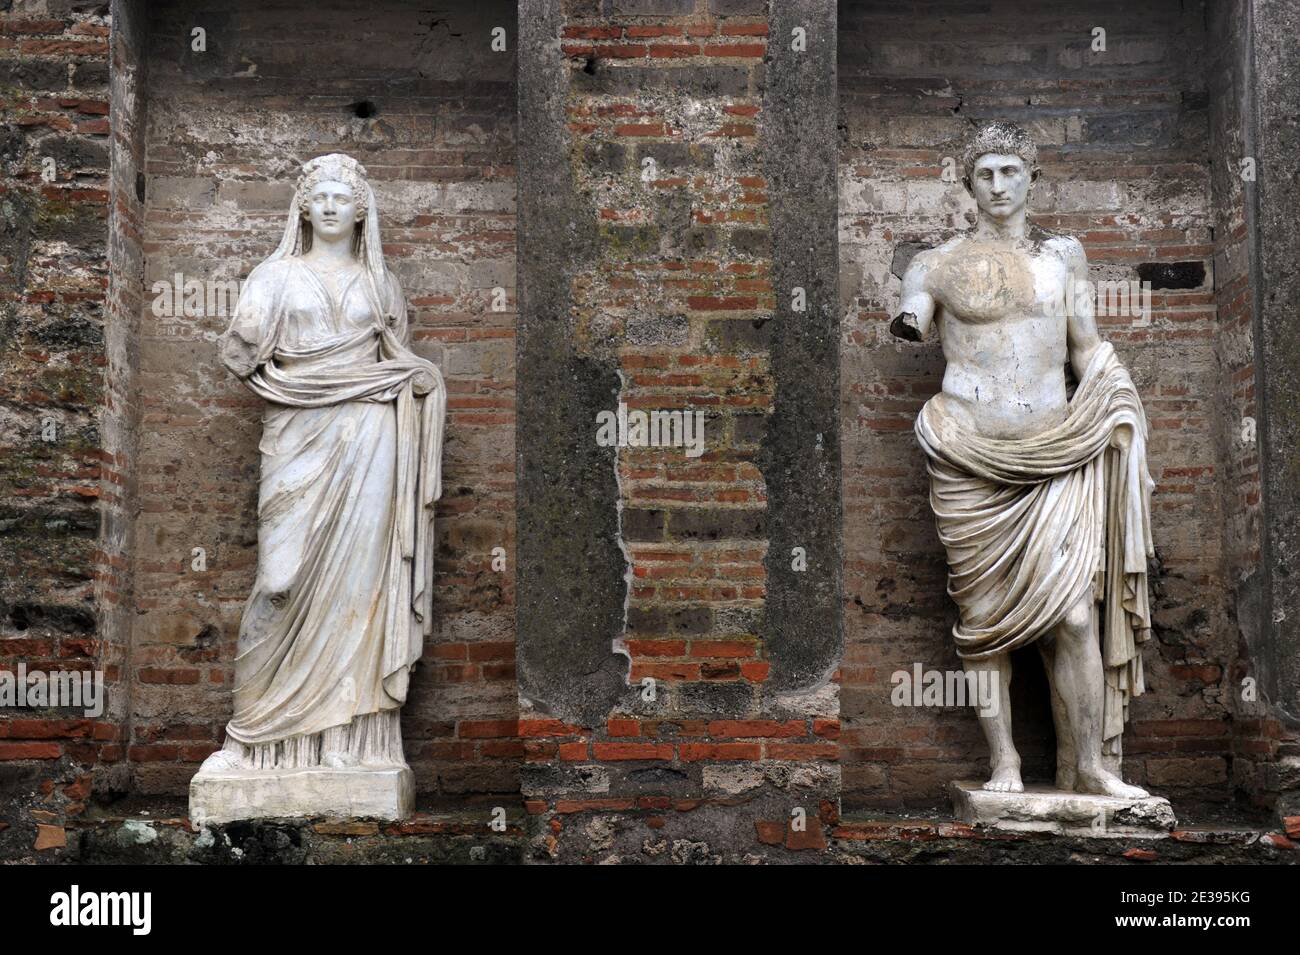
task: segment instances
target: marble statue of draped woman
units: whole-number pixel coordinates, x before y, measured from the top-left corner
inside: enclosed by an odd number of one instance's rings
[[[440,463],[446,393],[438,368],[411,352],[403,290],[383,263],[375,201],[360,163],[335,153],[304,165],[281,245],[249,275],[219,351],[226,366],[266,402],[260,448],[257,575],[242,616],[235,666],[234,709],[224,749],[208,758],[200,773],[404,765],[398,715],[431,622],[433,503],[440,495]]]

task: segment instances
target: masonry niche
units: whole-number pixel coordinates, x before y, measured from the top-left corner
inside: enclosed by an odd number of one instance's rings
[[[394,0],[370,4],[237,2],[220,6],[151,1],[137,18],[142,81],[131,106],[145,121],[137,158],[144,222],[134,433],[134,515],[127,557],[133,581],[133,610],[127,625],[129,789],[142,796],[182,797],[203,756],[218,747],[231,710],[232,665],[241,612],[255,569],[261,403],[218,362],[215,338],[227,327],[239,282],[276,246],[301,163],[322,153],[345,152],[365,164],[379,204],[385,256],[407,295],[414,351],[441,367],[449,394],[442,498],[437,513],[435,624],[402,716],[407,759],[416,773],[418,805],[429,809],[493,803],[518,790],[514,661],[515,5],[497,0],[441,3],[436,10]]]
[[[1134,701],[1124,741],[1126,779],[1169,796],[1181,813],[1228,801],[1233,793],[1235,701],[1230,677],[1249,665],[1239,657],[1241,584],[1256,568],[1258,473],[1252,450],[1234,438],[1243,415],[1254,414],[1251,328],[1241,247],[1245,209],[1240,182],[1224,170],[1240,156],[1243,46],[1238,5],[1162,2],[1125,6],[1090,1],[1063,8],[1030,3],[881,3],[844,1],[839,4],[841,374],[845,600],[841,754],[845,811],[944,806],[946,781],[987,773],[987,749],[972,711],[953,707],[896,706],[890,701],[895,671],[961,669],[950,632],[957,612],[945,591],[947,567],[929,506],[925,461],[912,430],[919,408],[939,389],[943,360],[936,334],[920,345],[890,337],[904,268],[915,251],[939,244],[973,223],[975,206],[960,182],[962,141],[973,123],[1003,118],[1022,125],[1038,143],[1042,177],[1030,197],[1031,222],[1081,239],[1094,281],[1150,282],[1150,309],[1100,315],[1099,329],[1131,371],[1151,425],[1147,459],[1157,486],[1153,501],[1152,638],[1144,647],[1147,693]],[[1027,782],[1049,782],[1055,764],[1047,684],[1035,647],[1015,652],[1012,703]]]

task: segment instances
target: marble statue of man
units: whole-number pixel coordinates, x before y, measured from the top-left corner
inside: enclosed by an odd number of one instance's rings
[[[410,811],[414,785],[403,755],[398,716],[431,623],[433,507],[441,492],[440,461],[447,391],[437,367],[412,353],[403,291],[383,260],[376,202],[362,165],[346,155],[332,153],[304,164],[281,241],[272,255],[254,269],[244,286],[229,328],[220,341],[220,357],[229,370],[266,402],[261,440],[257,574],[242,616],[234,674],[234,710],[223,749],[207,759],[191,786],[191,816],[198,821],[276,815],[368,815],[396,818]]]
[[[1009,703],[1010,651],[1034,642],[1041,651],[1050,683],[1058,752],[1057,789],[1137,800],[1148,794],[1115,775],[1129,700],[1144,691],[1140,645],[1150,634],[1146,562],[1152,552],[1146,418],[1132,381],[1110,345],[1098,338],[1085,254],[1078,240],[1027,223],[1027,200],[1039,173],[1036,146],[1021,128],[998,121],[975,130],[963,156],[966,187],[978,203],[976,228],[915,256],[904,274],[900,310],[890,327],[893,335],[918,342],[937,323],[946,364],[941,391],[925,404],[916,423],[917,438],[927,458],[933,511],[949,565],[948,591],[960,610],[953,637],[967,671],[995,671],[1000,703],[979,717],[991,751],[991,777],[984,790],[1023,792]],[[1067,360],[1078,385],[1071,396],[1065,369]]]

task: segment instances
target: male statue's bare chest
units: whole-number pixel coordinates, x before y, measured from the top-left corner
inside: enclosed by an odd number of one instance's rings
[[[964,323],[980,325],[1033,317],[1047,317],[1059,314],[1063,304],[1068,272],[1062,257],[1040,248],[1035,253],[1010,243],[968,239],[944,254],[928,275],[927,289],[950,317]]]

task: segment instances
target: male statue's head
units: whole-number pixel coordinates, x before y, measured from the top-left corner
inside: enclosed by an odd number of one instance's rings
[[[998,222],[1006,222],[1026,210],[1030,188],[1039,176],[1036,145],[1026,132],[1016,124],[1004,121],[994,121],[980,125],[974,130],[963,151],[964,184],[976,201],[981,215]]]

